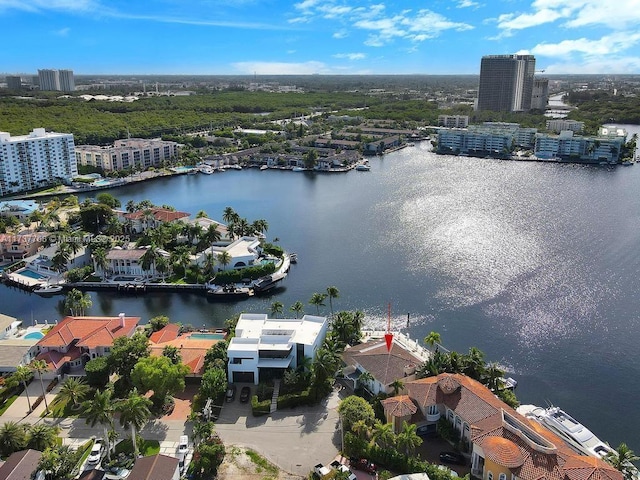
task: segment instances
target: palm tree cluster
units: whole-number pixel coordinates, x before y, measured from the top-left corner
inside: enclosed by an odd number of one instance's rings
[[[12,453],[28,448],[42,451],[49,447],[56,445],[59,431],[59,427],[47,425],[42,423],[34,425],[26,423],[18,423],[13,421],[9,421],[0,426],[0,455],[4,457],[8,456]]]
[[[240,217],[238,213],[231,207],[225,207],[222,218],[227,225],[227,229],[231,238],[235,239],[245,236],[258,236],[265,235],[268,229],[268,225],[267,221],[263,219],[259,219],[249,223],[247,219]]]

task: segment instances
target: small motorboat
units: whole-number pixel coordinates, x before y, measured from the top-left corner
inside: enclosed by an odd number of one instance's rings
[[[356,166],[356,170],[359,171],[370,171],[371,169],[371,167],[367,164],[360,164]]]
[[[62,292],[64,286],[57,284],[53,285],[47,284],[41,284],[34,289],[33,292],[39,295],[45,296],[48,295],[54,295]]]

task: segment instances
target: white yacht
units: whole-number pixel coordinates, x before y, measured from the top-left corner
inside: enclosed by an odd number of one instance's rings
[[[580,453],[599,458],[603,458],[605,455],[613,450],[609,445],[602,441],[587,428],[561,409],[557,407],[552,406],[545,408],[532,405],[523,405],[518,407],[517,411],[528,418],[536,421],[550,430],[559,436]]]

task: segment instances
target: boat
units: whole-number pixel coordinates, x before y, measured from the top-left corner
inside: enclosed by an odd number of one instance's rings
[[[63,286],[58,284],[54,285],[46,284],[40,284],[34,288],[33,292],[39,295],[53,295],[62,292]]]
[[[269,168],[267,165],[262,165],[260,168],[260,170],[265,170]]]
[[[253,287],[254,293],[259,293],[267,291],[275,287],[277,283],[285,278],[287,274],[283,272],[279,273],[277,272],[266,276],[261,277],[254,283]]]
[[[304,172],[306,169],[303,167],[296,166],[292,168],[293,173],[294,172]]]
[[[214,173],[214,169],[211,167],[207,165],[206,165],[199,167],[199,171],[204,174],[209,175],[213,174]]]
[[[518,407],[517,411],[529,418],[536,421],[558,435],[575,450],[580,453],[597,458],[602,458],[614,450],[608,444],[602,441],[587,428],[575,419],[558,407],[552,406],[545,408],[532,405],[525,405]]]
[[[371,169],[371,167],[367,164],[360,164],[356,166],[356,170],[359,171],[370,171]]]
[[[290,261],[290,263],[295,264],[297,263],[297,255],[296,253],[292,253],[289,255]]]
[[[254,295],[253,289],[249,287],[238,287],[234,285],[225,285],[223,286],[219,286],[215,288],[207,290],[207,294],[209,298],[217,300],[225,301],[242,299],[250,297]]]
[[[194,168],[190,169],[187,172],[188,175],[196,175],[198,172],[198,170]]]

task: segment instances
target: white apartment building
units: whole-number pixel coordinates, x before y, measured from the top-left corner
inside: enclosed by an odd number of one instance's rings
[[[621,152],[625,142],[625,137],[621,136],[606,136],[590,137],[574,136],[572,131],[563,131],[558,135],[552,135],[540,134],[536,135],[534,154],[537,158],[547,159],[558,158],[569,161],[574,160],[589,163],[596,163],[605,162],[614,164],[620,160]]]
[[[564,119],[554,119],[546,121],[546,128],[552,132],[559,133],[562,131],[572,131],[576,133],[581,132],[584,127],[584,122],[574,120]]]
[[[41,91],[56,91],[71,92],[75,91],[74,74],[72,70],[40,69],[38,71],[38,77]]]
[[[164,161],[168,161],[178,156],[180,144],[175,142],[158,139],[143,139],[134,138],[115,141],[113,146],[104,146],[82,145],[76,147],[76,156],[78,164],[101,168],[106,172],[131,168],[144,170],[152,166],[157,168]]]
[[[328,324],[327,317],[305,315],[300,319],[269,319],[266,314],[254,314],[244,313],[240,315],[235,331],[235,337],[231,339],[227,350],[228,360],[228,374],[230,382],[249,382],[258,385],[261,375],[267,376],[273,373],[281,373],[288,368],[296,368],[301,365],[304,357],[314,358],[326,335]]]
[[[442,126],[448,128],[467,128],[469,124],[469,115],[438,115],[438,126]]]
[[[29,135],[12,136],[7,132],[0,132],[0,196],[22,192],[50,186],[60,182],[69,184],[78,173],[75,154],[73,134],[46,132],[44,128],[36,128]]]

